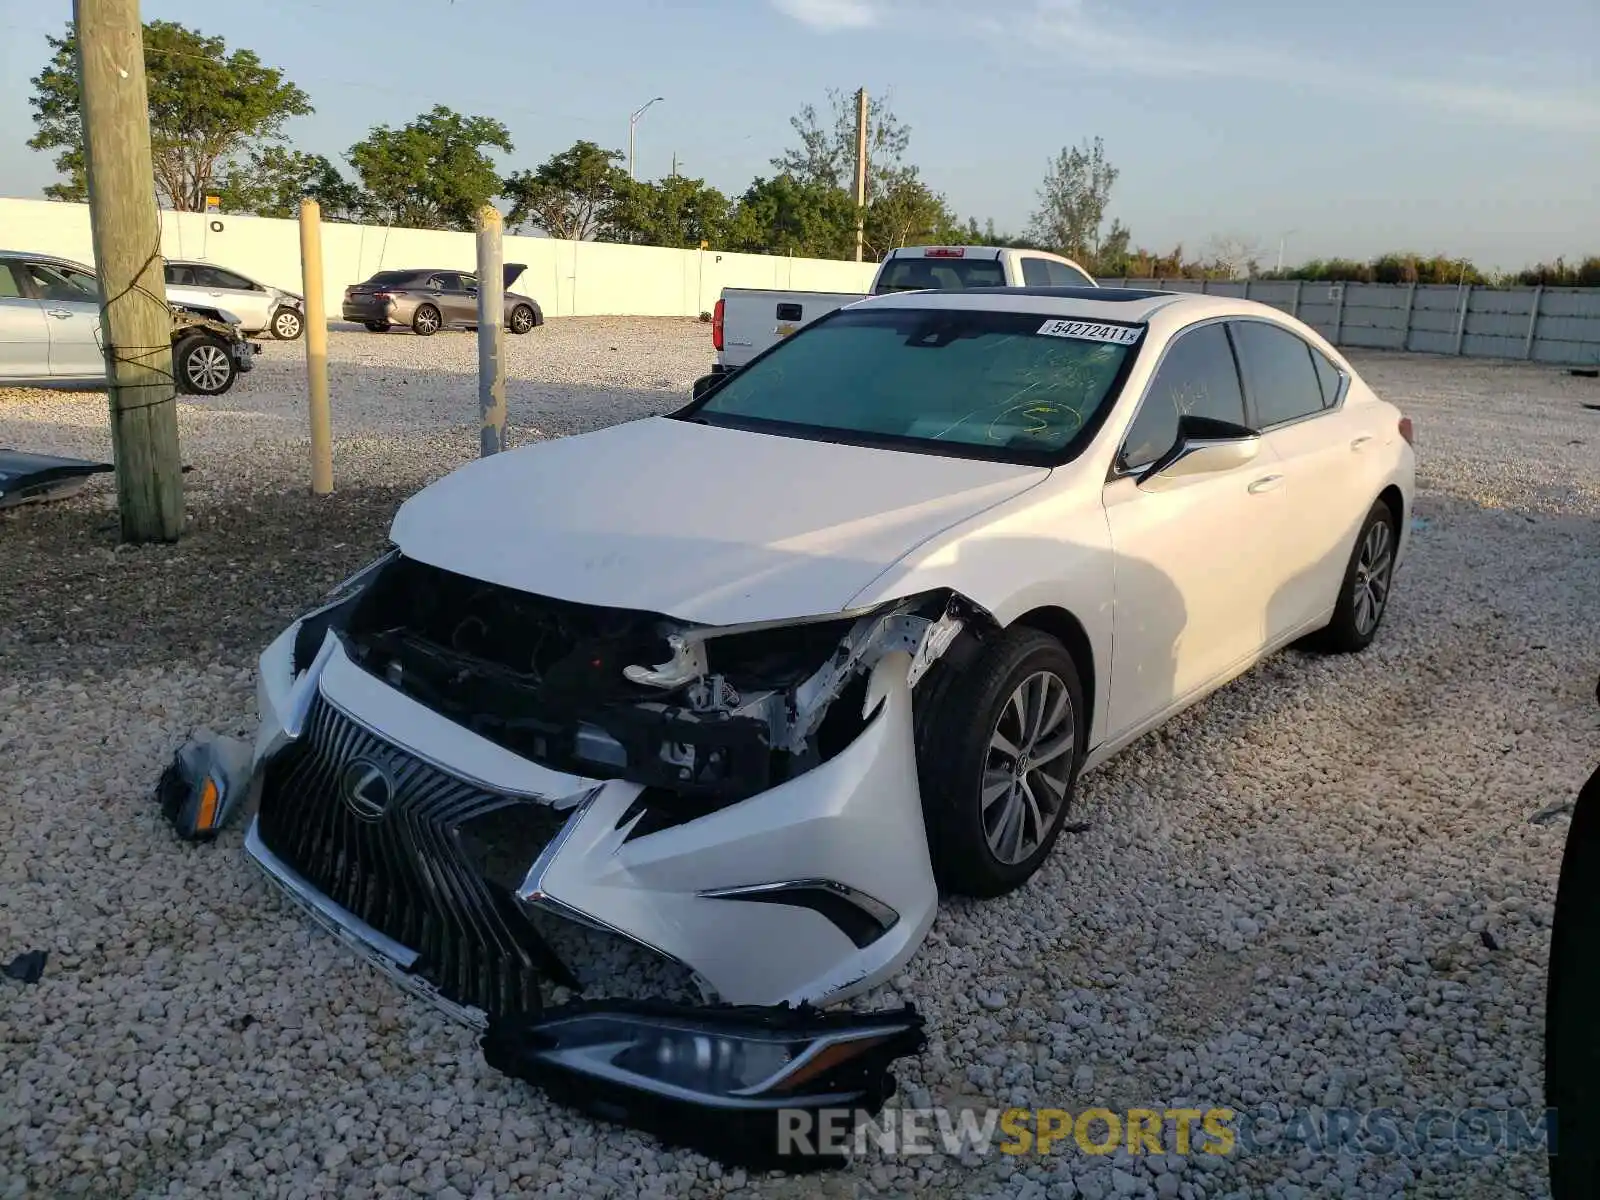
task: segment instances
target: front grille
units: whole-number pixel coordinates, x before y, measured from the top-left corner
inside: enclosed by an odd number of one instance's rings
[[[571,986],[572,978],[517,906],[507,861],[520,856],[525,870],[567,817],[540,803],[487,790],[438,769],[369,731],[318,697],[314,702],[302,735],[266,764],[259,816],[259,834],[269,849],[336,904],[419,955],[413,969],[450,1000],[491,1013],[538,1012],[541,978]]]

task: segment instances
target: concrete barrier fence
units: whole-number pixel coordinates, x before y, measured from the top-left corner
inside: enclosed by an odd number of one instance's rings
[[[1460,287],[1262,280],[1100,279],[1102,285],[1208,292],[1256,299],[1299,317],[1338,345],[1575,365],[1600,364],[1600,289]],[[504,259],[528,267],[515,289],[536,299],[547,316],[695,316],[712,309],[724,286],[865,293],[877,264],[511,236],[504,238]],[[288,290],[300,290],[299,234],[296,221],[236,215],[162,212],[162,252],[167,258],[205,260]],[[327,222],[323,229],[325,301],[331,319],[338,319],[344,289],[382,269],[412,267],[475,270],[474,234]],[[88,205],[0,197],[0,248],[48,253],[93,263]]]
[[[631,315],[650,316],[695,316],[711,310],[724,287],[773,288],[864,293],[871,284],[876,264],[510,236],[504,239],[504,261],[528,267],[513,289],[535,298],[547,316]],[[203,260],[237,271],[267,284],[297,292],[301,286],[298,224],[293,220],[236,215],[162,212],[162,254],[168,258]],[[344,289],[382,269],[421,267],[473,271],[476,265],[475,234],[327,222],[322,232],[326,306],[331,320],[338,320]],[[50,253],[93,265],[88,205],[25,199],[0,199],[0,249]]]
[[[1493,288],[1479,286],[1382,284],[1269,280],[1101,279],[1101,286],[1126,286],[1198,292],[1247,298],[1271,305],[1301,319],[1340,347],[1384,349],[1474,357],[1531,361],[1559,365],[1595,365],[1600,362],[1600,289],[1543,287]]]

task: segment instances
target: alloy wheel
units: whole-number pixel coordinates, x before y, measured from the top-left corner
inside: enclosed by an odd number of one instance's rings
[[[512,328],[514,332],[521,334],[526,333],[533,326],[532,314],[526,308],[518,307],[512,312]]]
[[[1359,633],[1364,637],[1373,632],[1382,616],[1390,589],[1393,566],[1393,533],[1388,522],[1379,520],[1372,525],[1365,538],[1358,558],[1352,594],[1354,622]]]
[[[276,316],[273,323],[274,333],[282,340],[293,340],[298,337],[301,329],[301,319],[298,314],[288,310],[282,310]]]
[[[230,373],[230,366],[226,352],[218,346],[208,343],[204,343],[191,350],[186,361],[186,375],[197,392],[208,393],[215,392],[227,383]]]
[[[423,334],[430,334],[436,332],[439,326],[439,318],[431,308],[423,308],[416,313],[414,320],[416,332]]]
[[[1065,803],[1072,776],[1076,746],[1075,714],[1066,684],[1053,672],[1039,671],[1022,680],[1003,707],[991,735],[985,759],[980,796],[982,826],[990,848],[998,860],[1011,866],[1025,860],[1041,846]]]

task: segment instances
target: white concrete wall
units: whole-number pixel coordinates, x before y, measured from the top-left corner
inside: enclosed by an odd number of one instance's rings
[[[590,315],[696,316],[711,309],[725,286],[865,293],[876,270],[875,264],[507,236],[504,247],[505,261],[528,264],[515,289],[536,299],[547,316]],[[203,259],[298,293],[301,289],[298,224],[294,221],[245,216],[162,212],[162,253],[169,258]],[[338,320],[344,288],[384,268],[425,267],[475,269],[475,240],[473,234],[323,223],[325,299],[330,320]],[[49,253],[93,264],[88,205],[0,197],[0,249]]]

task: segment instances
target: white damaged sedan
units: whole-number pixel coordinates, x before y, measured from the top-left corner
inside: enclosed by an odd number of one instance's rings
[[[392,550],[283,633],[261,656],[255,774],[261,801],[246,838],[253,859],[329,926],[461,1016],[538,1011],[541,987],[571,975],[533,920],[557,918],[621,937],[691,971],[707,999],[757,1006],[832,1002],[877,986],[912,955],[933,920],[940,890],[993,897],[1024,884],[1052,850],[1083,772],[1286,644],[1306,638],[1335,653],[1362,650],[1378,632],[1410,525],[1414,469],[1411,424],[1313,330],[1269,306],[1216,297],[1119,289],[992,289],[871,297],[819,320],[708,387],[682,410],[471,462],[405,502],[391,527]]]

